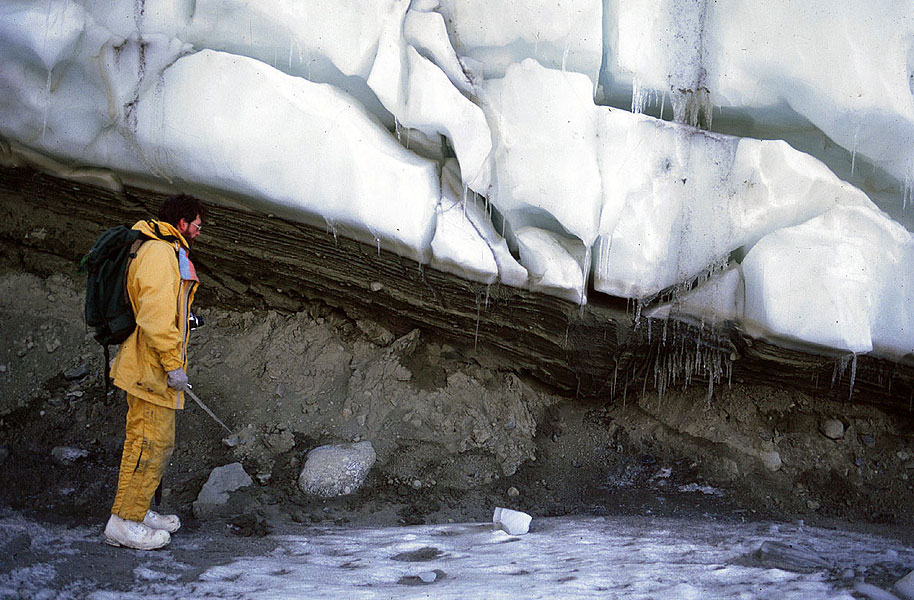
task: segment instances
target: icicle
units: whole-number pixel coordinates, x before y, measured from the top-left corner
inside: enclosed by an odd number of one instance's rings
[[[395,118],[395,128],[396,136],[399,143],[401,140],[400,128],[400,124],[398,119],[395,115],[394,120]]]
[[[903,209],[907,209],[909,201],[914,205],[914,166],[913,164],[907,175],[906,175],[902,191],[903,197]]]
[[[644,105],[644,99],[640,81],[637,77],[633,78],[632,87],[631,112],[636,114],[643,113]]]
[[[579,311],[581,316],[583,317],[584,307],[587,302],[587,290],[589,278],[589,270],[592,260],[592,250],[591,246],[587,246],[585,253],[585,257],[582,266],[582,286],[579,300]]]
[[[615,363],[613,372],[613,376],[611,392],[611,397],[614,398],[616,393],[616,388],[618,369],[618,359],[614,359],[614,363]]]
[[[377,252],[379,259],[381,256],[381,241],[379,237],[375,235],[375,239],[377,247]]]
[[[858,123],[855,131],[853,143],[852,154],[851,168],[850,175],[851,179],[854,175],[856,154],[858,142],[858,137],[860,128],[860,124]]]
[[[289,47],[288,62],[288,67],[291,72],[292,69],[293,50],[294,44],[294,39],[292,35],[290,35]]]
[[[485,301],[485,308],[488,309],[488,306],[490,294],[490,290],[491,284],[487,284],[486,286]]]
[[[475,330],[474,339],[474,351],[477,347],[479,327],[480,315],[480,305],[479,296],[477,293],[476,298],[476,304],[477,310]]]
[[[857,364],[857,354],[853,353],[851,361],[851,370],[849,388],[849,393],[848,400],[850,400],[852,396],[854,388],[856,372]]]
[[[42,128],[41,135],[39,139],[43,139],[46,129],[49,111],[51,103],[51,85],[52,71],[53,67],[48,69],[45,91],[45,103],[44,107]]]

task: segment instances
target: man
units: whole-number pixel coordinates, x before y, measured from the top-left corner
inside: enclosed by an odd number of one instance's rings
[[[161,515],[148,508],[172,454],[174,446],[175,411],[184,407],[184,391],[189,389],[186,371],[186,354],[189,332],[188,318],[198,280],[189,256],[189,248],[201,231],[206,211],[199,199],[183,194],[167,198],[159,211],[158,220],[139,221],[133,227],[151,238],[142,244],[127,269],[126,284],[138,328],[121,345],[113,362],[111,373],[115,386],[126,391],[128,407],[126,433],[115,498],[104,533],[106,542],[112,545],[147,550],[160,548],[170,543],[170,535],[179,529],[180,521],[177,515]]]

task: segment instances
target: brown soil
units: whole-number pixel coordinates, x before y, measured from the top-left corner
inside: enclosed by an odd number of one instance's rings
[[[265,533],[276,515],[303,522],[382,524],[489,520],[494,506],[510,506],[541,516],[581,513],[604,514],[708,515],[747,520],[773,518],[880,530],[884,534],[910,539],[914,517],[914,420],[911,412],[886,413],[876,407],[816,398],[786,389],[739,384],[717,386],[709,399],[706,387],[681,390],[629,392],[623,400],[580,401],[563,396],[520,374],[495,353],[450,345],[417,329],[399,337],[366,315],[351,317],[316,300],[295,313],[199,309],[207,324],[194,334],[189,374],[195,390],[230,427],[251,436],[248,444],[229,449],[223,442],[225,432],[194,405],[179,414],[176,451],[165,480],[163,503],[194,526],[190,507],[212,468],[239,460],[259,485],[244,494],[231,521],[241,533]],[[0,276],[0,382],[0,502],[40,519],[70,523],[102,523],[113,499],[126,407],[118,391],[105,396],[101,350],[82,325],[81,283],[61,274],[46,278],[9,270]],[[319,444],[370,439],[379,457],[363,489],[334,501],[306,497],[294,486],[306,452]],[[54,448],[85,450],[87,456],[71,461],[55,458]],[[827,420],[839,419],[844,434],[833,440],[822,433]]]

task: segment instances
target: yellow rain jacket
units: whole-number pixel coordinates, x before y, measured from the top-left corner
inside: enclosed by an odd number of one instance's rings
[[[138,327],[121,345],[113,362],[111,373],[115,385],[133,395],[154,404],[173,409],[182,409],[184,405],[184,393],[167,387],[167,371],[186,367],[189,334],[188,319],[198,280],[188,254],[188,244],[176,229],[167,222],[150,220],[137,222],[133,227],[153,239],[142,244],[127,270],[126,285]],[[168,236],[174,237],[174,241],[162,240]]]

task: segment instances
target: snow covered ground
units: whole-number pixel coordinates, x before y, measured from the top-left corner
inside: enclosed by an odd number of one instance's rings
[[[9,0],[0,9],[0,157],[9,162],[28,160],[68,177],[102,176],[115,189],[123,182],[195,192],[301,220],[472,279],[534,289],[584,304],[594,292],[652,303],[700,287],[698,294],[666,311],[706,320],[740,320],[751,333],[836,354],[873,353],[907,361],[914,355],[914,211],[914,49],[914,14],[905,0],[877,0],[863,11],[851,0],[711,3],[703,0],[517,0],[494,4],[481,0],[373,0],[364,2],[216,0],[183,1]]]
[[[199,597],[262,599],[309,598],[695,598],[743,599],[760,598],[888,598],[886,590],[914,568],[914,548],[877,536],[791,524],[721,522],[713,520],[680,520],[647,517],[535,518],[529,535],[511,536],[483,522],[386,528],[313,526],[259,539],[234,537],[222,531],[180,532],[166,550],[145,553],[110,548],[101,541],[100,528],[67,528],[38,524],[8,513],[0,522],[5,551],[0,563],[0,598],[169,599]]]

